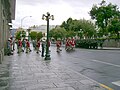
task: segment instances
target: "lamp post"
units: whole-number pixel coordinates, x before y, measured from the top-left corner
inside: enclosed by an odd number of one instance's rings
[[[30,33],[31,29],[27,29],[28,33],[28,40],[30,40]]]
[[[23,20],[28,17],[33,17],[31,16],[26,16],[22,18],[21,21],[21,30],[22,28]]]
[[[22,29],[23,20],[28,17],[33,17],[31,16],[26,16],[22,18],[21,21],[21,31],[23,28]],[[22,32],[20,32],[20,36],[22,39]]]
[[[50,59],[49,48],[49,19],[50,19],[54,20],[54,16],[52,14],[51,16],[49,12],[48,11],[46,15],[44,14],[42,15],[42,19],[47,21],[47,38],[46,51],[45,60],[50,60],[51,58]]]

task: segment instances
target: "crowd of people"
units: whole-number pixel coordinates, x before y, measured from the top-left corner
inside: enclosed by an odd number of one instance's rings
[[[70,38],[70,37],[66,39],[65,44],[65,50],[67,50],[65,51],[74,50],[75,46],[76,42],[75,44],[75,39],[74,38]],[[58,52],[62,51],[61,48],[62,42],[61,44],[61,39],[57,39],[56,43],[57,51]]]
[[[18,53],[24,52],[28,53],[32,51],[30,47],[30,41],[27,39],[17,39],[9,38],[7,43],[7,47],[8,51],[7,50],[8,54],[7,52],[8,55],[13,55],[13,51],[15,50],[15,43],[17,47],[17,53],[20,54]],[[44,57],[44,54],[46,46],[46,39],[38,39],[36,40],[32,40],[32,44],[35,51],[36,49],[36,53],[40,53],[41,51],[41,56]],[[73,38],[67,38],[65,42],[65,49],[66,51],[71,50],[73,50],[75,47],[75,39]],[[62,46],[62,42],[60,38],[59,37],[56,41],[56,51],[58,52],[62,51],[61,46]],[[50,47],[50,40],[48,43],[48,47]],[[40,46],[41,48],[43,50],[40,50]]]
[[[31,45],[29,40],[27,39],[17,39],[9,38],[7,42],[7,55],[13,55],[14,49],[15,51],[15,44],[17,47],[17,53],[20,54],[21,52],[25,52],[28,53],[32,51],[31,48],[31,46],[29,45]],[[44,57],[44,54],[46,46],[46,40],[44,39],[40,39],[42,40],[38,39],[36,40],[32,40],[32,43],[33,47],[36,52],[36,53],[40,53],[41,52],[41,54],[42,57]],[[41,51],[40,50],[40,45],[42,49],[42,51]],[[49,43],[49,48],[50,46],[50,41]]]

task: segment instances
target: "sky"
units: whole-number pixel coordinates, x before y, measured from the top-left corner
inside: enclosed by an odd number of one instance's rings
[[[42,20],[42,15],[47,13],[48,12],[52,15],[54,15],[54,20],[50,20],[50,25],[61,25],[64,20],[65,22],[68,18],[79,19],[77,20],[82,19],[83,19],[83,18],[87,20],[90,20],[91,18],[89,14],[89,12],[91,9],[93,5],[93,4],[97,4],[97,5],[102,1],[100,0],[16,0],[16,7],[15,20],[12,21],[13,25],[13,28],[17,28],[22,26],[22,28],[27,28],[34,25],[45,25],[48,23],[44,20]],[[106,0],[107,4],[108,3],[116,4],[120,9],[119,5],[120,7],[120,1],[118,0]]]

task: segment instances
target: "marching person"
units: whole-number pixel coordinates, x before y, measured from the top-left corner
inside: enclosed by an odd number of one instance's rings
[[[19,54],[22,50],[22,42],[20,38],[18,41],[18,52]]]
[[[70,46],[70,38],[68,38],[66,39],[65,50],[69,50]]]
[[[58,40],[56,42],[57,52],[63,51],[60,49],[61,45],[61,41],[59,37]]]
[[[34,50],[36,50],[36,40],[33,40],[32,42]]]
[[[24,51],[26,47],[26,42],[24,38],[22,41],[22,45],[23,49],[22,50]]]
[[[26,40],[26,53],[30,52],[30,44],[27,38]]]
[[[71,46],[72,51],[75,47],[75,41],[74,37],[73,37],[70,42]]]
[[[36,53],[39,53],[40,52],[39,47],[40,49],[40,40],[38,39],[36,43],[36,47],[37,51]]]

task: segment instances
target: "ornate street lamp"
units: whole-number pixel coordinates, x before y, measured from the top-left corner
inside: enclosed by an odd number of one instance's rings
[[[52,14],[51,16],[49,12],[48,11],[46,15],[44,14],[42,15],[42,19],[47,21],[47,37],[46,50],[45,60],[50,60],[51,58],[50,59],[49,46],[49,19],[50,19],[54,20],[54,16]]]

